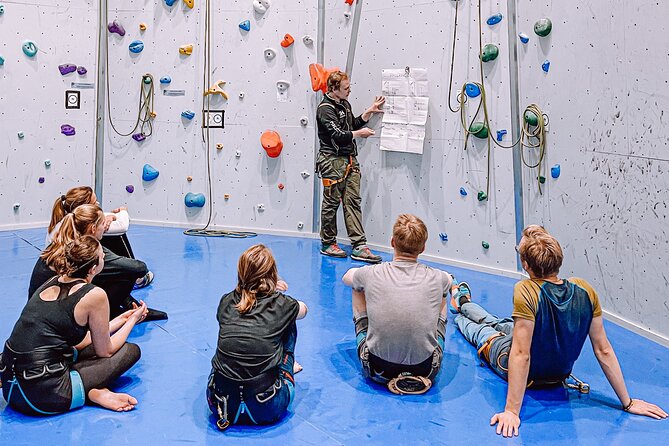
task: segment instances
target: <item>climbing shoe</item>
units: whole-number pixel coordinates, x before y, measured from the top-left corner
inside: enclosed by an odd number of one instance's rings
[[[450,301],[449,307],[449,311],[454,314],[459,313],[461,305],[467,302],[471,302],[471,291],[469,285],[465,282],[461,282],[458,286],[458,291],[452,294]]]

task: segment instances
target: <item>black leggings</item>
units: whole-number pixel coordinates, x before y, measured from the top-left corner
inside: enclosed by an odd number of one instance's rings
[[[92,345],[85,348],[79,353],[77,362],[73,364],[72,369],[78,372],[82,379],[88,402],[88,392],[92,389],[99,389],[108,387],[111,383],[117,379],[138,361],[141,356],[140,348],[136,344],[126,343],[115,354],[108,358],[99,358],[96,356]]]
[[[108,249],[119,256],[135,259],[129,240],[125,233],[120,235],[105,235],[100,242],[102,246]]]

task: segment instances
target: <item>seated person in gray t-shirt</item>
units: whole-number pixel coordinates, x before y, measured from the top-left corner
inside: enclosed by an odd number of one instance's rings
[[[352,287],[352,304],[358,354],[365,377],[388,386],[395,393],[423,393],[428,390],[437,374],[442,361],[446,318],[446,297],[454,282],[450,274],[417,262],[417,257],[424,251],[428,233],[424,222],[412,214],[401,214],[394,225],[391,243],[394,249],[393,261],[375,265],[349,269],[342,279],[345,284]]]

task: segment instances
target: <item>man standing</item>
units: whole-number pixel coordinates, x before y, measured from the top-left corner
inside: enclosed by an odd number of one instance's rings
[[[320,234],[322,243],[321,254],[343,258],[348,255],[336,244],[337,228],[337,211],[342,201],[346,227],[352,246],[351,258],[368,263],[380,263],[381,257],[372,253],[367,246],[362,220],[360,189],[360,170],[357,158],[357,147],[354,138],[366,138],[375,134],[374,130],[364,127],[374,113],[381,113],[385,98],[381,96],[376,97],[372,105],[361,115],[354,118],[350,104],[347,100],[350,93],[350,83],[347,73],[336,71],[329,75],[327,82],[328,91],[319,105],[317,111],[317,121],[320,149],[316,164],[317,172],[322,179],[324,188],[321,212],[321,230]]]

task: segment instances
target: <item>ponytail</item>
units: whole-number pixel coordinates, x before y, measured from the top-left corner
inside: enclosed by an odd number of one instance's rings
[[[79,206],[87,204],[92,204],[91,200],[93,193],[92,187],[87,186],[81,186],[70,189],[66,194],[59,197],[54,201],[50,223],[48,227],[48,232],[51,233],[58,223],[69,213],[71,213]]]

